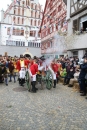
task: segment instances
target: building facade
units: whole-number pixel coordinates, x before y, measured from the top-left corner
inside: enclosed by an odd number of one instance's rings
[[[20,55],[20,53],[23,53],[26,48],[29,48],[29,52],[33,55],[40,56],[41,54],[41,49],[40,51],[41,45],[41,38],[39,34],[39,29],[41,24],[43,12],[42,10],[42,6],[39,4],[39,0],[17,0],[12,2],[10,6],[9,4],[6,11],[1,10],[1,17],[0,30],[1,35],[0,40],[1,38],[0,47],[0,52],[1,54],[5,53],[1,51],[4,49],[8,54],[15,55]],[[17,51],[12,52],[11,47],[14,48],[14,46],[16,50],[20,50],[16,52]]]
[[[67,12],[68,28],[68,35],[73,35],[75,39],[73,41],[72,46],[68,48],[68,55],[71,56],[78,56],[79,58],[83,58],[82,57],[85,53],[87,50],[87,0],[67,0]]]
[[[64,1],[62,0],[46,0],[45,9],[44,8],[44,13],[41,25],[40,34],[41,32],[41,51],[42,55],[51,56],[59,57],[60,56],[64,54],[64,47],[61,42],[61,38],[57,35],[58,33],[58,31],[62,30],[63,32],[67,30],[66,15],[66,5]]]

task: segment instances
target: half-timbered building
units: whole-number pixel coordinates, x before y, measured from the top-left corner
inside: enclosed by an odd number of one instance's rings
[[[81,58],[87,50],[87,0],[67,0],[67,12],[68,28],[68,34],[70,35],[74,35],[74,38],[76,39],[73,40],[72,47],[70,45],[68,52],[69,56],[79,56],[77,57]]]
[[[44,55],[49,56],[53,55],[58,57],[60,55],[64,54],[64,48],[63,48],[61,43],[60,42],[60,46],[56,43],[58,46],[55,46],[54,44],[57,33],[58,35],[58,30],[66,31],[67,30],[66,15],[66,0],[65,1],[65,2],[62,0],[46,0],[45,9],[44,8],[44,13],[41,25],[40,34],[41,32],[41,53]],[[61,51],[60,49],[61,47]]]

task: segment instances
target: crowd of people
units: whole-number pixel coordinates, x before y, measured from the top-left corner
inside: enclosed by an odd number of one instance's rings
[[[31,80],[32,88],[32,92],[36,93],[38,89],[34,86],[36,86],[36,76],[38,72],[39,71],[44,70],[46,72],[49,67],[51,71],[53,76],[54,83],[53,87],[56,88],[56,84],[58,83],[60,77],[64,79],[63,85],[68,85],[68,87],[73,87],[75,83],[79,83],[80,90],[81,96],[86,96],[87,90],[86,91],[87,81],[87,55],[83,55],[85,56],[79,61],[79,58],[75,57],[76,58],[72,57],[65,56],[67,57],[61,57],[58,59],[53,59],[49,61],[51,61],[48,66],[45,61],[47,60],[44,56],[40,57],[39,58],[35,56],[32,58],[23,57],[23,55],[20,55],[20,57],[15,56],[13,57],[8,56],[6,57],[4,56],[0,56],[0,83],[6,82],[5,83],[7,86],[8,84],[8,80],[9,78],[9,82],[14,82],[14,84],[18,80],[20,85],[23,86],[24,86],[25,80],[26,71],[28,68],[31,76],[32,82]],[[16,76],[17,74],[19,75],[17,80]]]

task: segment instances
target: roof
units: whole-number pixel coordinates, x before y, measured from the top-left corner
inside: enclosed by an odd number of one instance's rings
[[[46,9],[47,3],[48,0],[46,0],[45,5],[44,12],[43,10],[43,15],[41,25],[42,28],[42,26],[44,18],[44,14]],[[41,28],[40,28],[39,33],[41,32]]]
[[[67,5],[67,0],[63,0],[66,5]]]

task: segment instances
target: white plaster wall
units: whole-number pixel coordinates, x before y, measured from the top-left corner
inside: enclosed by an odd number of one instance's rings
[[[79,49],[78,54],[79,59],[80,59],[84,56],[85,52],[84,50],[80,50]]]
[[[69,57],[72,57],[73,55],[74,54],[70,51],[67,52],[67,53]]]
[[[68,49],[82,49],[87,48],[87,33],[85,34],[76,35],[74,40],[72,44],[71,42],[72,45],[69,46],[68,44]]]
[[[36,40],[35,39],[35,37],[31,37],[29,36],[27,40],[28,40],[27,42],[25,36],[14,36],[13,34],[9,40],[9,35],[7,35],[7,28],[12,26],[13,25],[1,24],[1,45],[6,45],[6,40],[20,41],[21,41],[25,42],[25,46],[28,46],[28,41]],[[17,27],[19,26],[17,26],[13,26],[16,28],[25,28],[22,26]],[[41,43],[41,38],[38,38],[38,41],[35,42]],[[35,30],[37,29],[32,29]],[[28,31],[29,31],[29,30],[28,29]]]
[[[15,56],[13,55],[20,56],[20,54],[24,54],[22,53],[26,52],[27,48],[28,48],[29,52],[34,56],[40,57],[41,55],[41,49],[39,48],[33,48],[23,47],[19,47],[7,46],[0,46],[0,54],[2,55],[6,54],[4,53],[7,52],[9,56]]]

